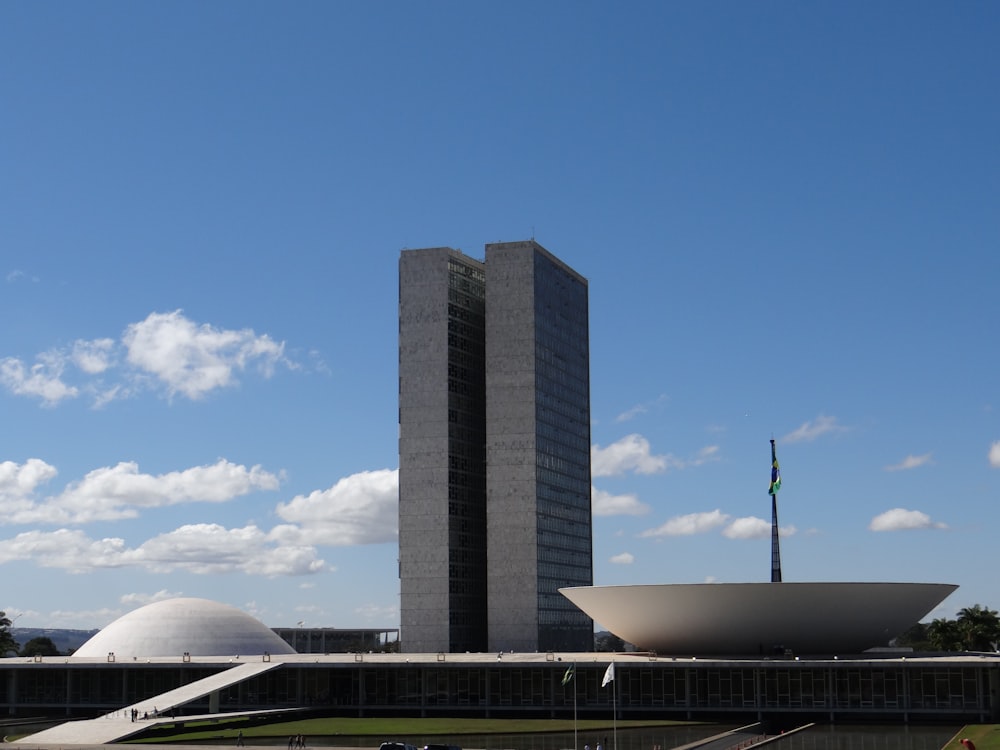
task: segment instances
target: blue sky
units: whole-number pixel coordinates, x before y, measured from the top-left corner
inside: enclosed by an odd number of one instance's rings
[[[0,6],[0,471],[0,606],[21,626],[99,628],[138,605],[172,595],[207,597],[240,607],[273,626],[396,627],[399,623],[396,537],[397,265],[401,249],[448,245],[481,259],[484,243],[534,238],[590,281],[595,584],[770,580],[769,439],[776,438],[784,485],[778,497],[785,581],[934,581],[961,585],[933,616],[950,617],[975,602],[1000,609],[995,563],[1000,511],[1000,45],[1000,7],[991,2],[552,2],[172,2],[6,3]]]

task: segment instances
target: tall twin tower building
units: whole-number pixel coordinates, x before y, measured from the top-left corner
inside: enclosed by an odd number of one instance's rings
[[[560,587],[592,584],[588,285],[585,279],[534,241],[486,244],[484,262],[447,247],[403,251],[400,258],[399,359],[399,564],[401,584],[401,645],[405,652],[520,651],[593,650],[593,622],[557,591]]]

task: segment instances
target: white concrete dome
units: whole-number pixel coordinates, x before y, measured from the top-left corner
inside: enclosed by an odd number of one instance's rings
[[[173,598],[144,606],[117,619],[92,637],[74,653],[74,657],[106,657],[112,652],[117,660],[152,657],[182,657],[185,652],[193,656],[221,656],[279,654],[292,654],[296,651],[268,627],[253,617],[231,606],[200,598]]]

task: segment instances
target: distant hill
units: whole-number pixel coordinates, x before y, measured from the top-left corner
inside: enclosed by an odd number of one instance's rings
[[[10,633],[22,649],[33,638],[48,637],[62,654],[68,654],[77,649],[99,631],[98,629],[86,630],[35,628],[11,628]]]
[[[77,649],[99,631],[98,629],[86,630],[35,628],[11,628],[10,632],[21,648],[32,639],[42,637],[49,637],[61,654],[69,654]],[[629,644],[625,644],[619,639],[606,631],[595,632],[595,651],[631,651],[635,648]]]

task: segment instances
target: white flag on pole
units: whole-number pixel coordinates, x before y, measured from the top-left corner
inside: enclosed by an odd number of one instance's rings
[[[608,667],[604,675],[601,687],[606,687],[610,682],[614,680],[615,674],[614,666],[614,662],[611,662]]]

